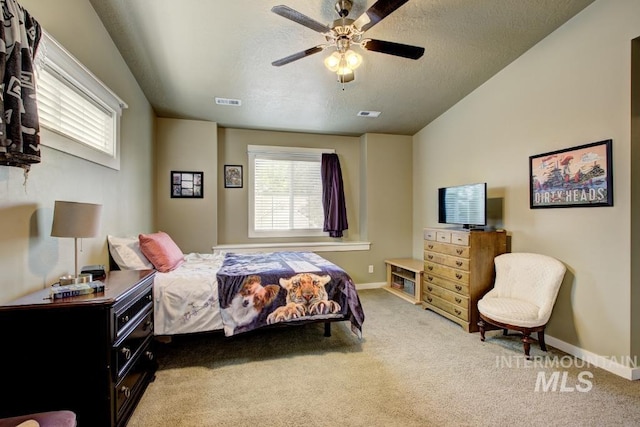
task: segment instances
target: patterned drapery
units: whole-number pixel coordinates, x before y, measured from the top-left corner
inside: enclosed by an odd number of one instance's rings
[[[36,92],[33,61],[41,36],[41,28],[37,21],[15,0],[1,0],[2,12],[0,30],[0,75],[2,79],[0,95],[0,165],[22,167],[27,173],[31,164],[40,162],[39,127],[36,99]]]
[[[342,237],[344,230],[348,229],[348,225],[345,200],[340,162],[337,154],[331,153],[322,153],[321,168],[323,191],[324,224],[323,231],[329,232],[330,237]]]

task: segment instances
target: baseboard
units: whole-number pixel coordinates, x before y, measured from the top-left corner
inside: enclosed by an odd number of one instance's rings
[[[633,363],[634,366],[629,366],[623,365],[620,361],[624,360],[631,361],[631,358],[627,358],[623,356],[613,357],[608,357],[596,354],[553,337],[545,334],[545,340],[547,344],[578,358],[588,363],[597,367],[608,371],[614,374],[630,380],[636,380],[640,379],[640,367]]]
[[[374,282],[372,283],[368,283],[356,284],[356,290],[370,289],[374,289],[381,288],[386,285],[386,282]]]

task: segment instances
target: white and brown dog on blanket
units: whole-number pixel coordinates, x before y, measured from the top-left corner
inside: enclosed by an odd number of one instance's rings
[[[262,286],[260,276],[252,275],[245,280],[239,292],[234,297],[229,306],[221,310],[225,331],[227,335],[233,334],[237,329],[250,324],[256,318],[263,308],[272,302],[276,297],[280,289],[279,285],[272,285]]]

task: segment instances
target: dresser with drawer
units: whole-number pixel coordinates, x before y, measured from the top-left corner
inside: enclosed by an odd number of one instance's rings
[[[0,416],[7,416],[64,409],[76,412],[78,427],[125,426],[150,381],[155,377],[156,363],[153,347],[153,300],[152,287],[155,270],[133,271],[111,271],[103,280],[105,287],[104,292],[52,300],[49,296],[49,289],[41,290],[0,306],[0,323],[3,328],[3,350],[0,354],[0,383],[5,396],[0,402]]]
[[[478,332],[478,318],[477,301],[492,287],[495,276],[494,257],[507,251],[507,239],[505,230],[491,231],[427,228],[424,232],[424,269],[422,295],[422,303],[424,308],[435,312],[459,324],[468,332]]]

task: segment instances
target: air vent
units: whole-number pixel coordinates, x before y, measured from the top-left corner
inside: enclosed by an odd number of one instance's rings
[[[359,111],[356,116],[363,117],[377,118],[381,113],[380,111]]]
[[[215,102],[217,105],[232,106],[241,106],[241,100],[237,99],[222,98],[216,97],[215,98]]]

